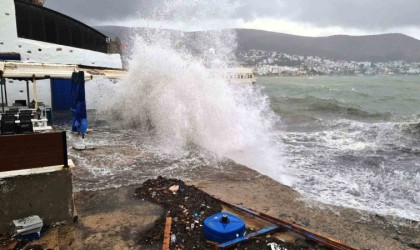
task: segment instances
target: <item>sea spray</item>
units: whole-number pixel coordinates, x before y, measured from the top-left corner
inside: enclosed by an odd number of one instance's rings
[[[133,37],[133,44],[129,58],[129,69],[126,78],[119,83],[102,86],[100,98],[96,98],[99,111],[107,117],[113,124],[124,128],[137,129],[154,137],[162,152],[175,155],[184,153],[195,145],[209,152],[218,159],[228,158],[255,169],[261,173],[269,175],[281,182],[291,185],[291,178],[285,174],[279,131],[276,127],[280,124],[280,118],[271,110],[268,97],[264,95],[259,87],[248,85],[232,85],[223,77],[231,64],[235,64],[236,37],[234,30],[219,30],[215,29],[192,36],[190,33],[158,29],[149,29]],[[210,4],[206,1],[172,1],[165,3],[156,10],[155,19],[164,25],[167,21],[182,22],[194,17],[196,22],[218,22],[225,17],[232,8],[227,8],[228,0]],[[220,74],[214,73],[215,67]]]
[[[124,128],[135,128],[153,135],[160,146],[162,151],[169,154],[176,154],[188,149],[190,144],[197,145],[213,153],[219,158],[227,157],[237,162],[251,167],[264,174],[268,174],[285,183],[290,183],[290,179],[285,177],[282,168],[281,146],[278,133],[275,127],[280,121],[271,109],[268,97],[264,95],[259,87],[248,85],[240,85],[230,84],[205,65],[210,63],[201,57],[196,57],[182,49],[174,48],[173,44],[168,42],[165,35],[163,41],[146,42],[140,37],[136,38],[136,43],[126,78],[117,84],[111,85],[109,89],[101,93],[108,93],[101,105],[101,111],[108,116],[110,120]],[[216,55],[210,59],[217,60],[220,67],[222,61],[220,55]],[[228,70],[219,67],[219,71]]]

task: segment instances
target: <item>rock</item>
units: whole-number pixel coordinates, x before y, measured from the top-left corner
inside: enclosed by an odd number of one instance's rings
[[[174,185],[170,187],[169,186],[169,190],[174,193],[178,192],[179,188],[179,185]]]
[[[420,249],[420,242],[414,243],[415,242],[411,243],[408,243],[408,246],[415,249]]]

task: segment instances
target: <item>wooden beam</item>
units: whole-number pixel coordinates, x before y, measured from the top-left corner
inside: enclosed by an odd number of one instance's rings
[[[171,238],[170,240],[171,233],[171,229],[172,219],[171,217],[167,217],[166,220],[164,234],[164,239],[163,243],[162,250],[169,250],[170,248]]]

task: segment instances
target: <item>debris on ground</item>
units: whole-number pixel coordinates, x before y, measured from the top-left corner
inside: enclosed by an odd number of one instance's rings
[[[137,241],[138,245],[158,245],[163,242],[165,226],[165,217],[172,217],[171,244],[169,249],[214,249],[217,244],[209,241],[204,237],[203,223],[206,218],[212,215],[222,212],[222,206],[218,201],[206,193],[193,186],[186,185],[183,181],[175,179],[168,179],[161,177],[145,181],[141,188],[136,189],[136,198],[151,202],[161,206],[165,211],[165,215],[161,220],[157,221],[155,225],[152,229],[141,235]],[[276,239],[269,234],[253,238],[234,247],[234,249],[271,249],[276,244],[277,249],[281,250],[286,249],[292,250],[297,249],[328,249],[309,241],[301,241],[293,243],[286,243]],[[247,227],[246,235],[255,231]]]
[[[0,250],[43,250],[58,249],[59,242],[58,231],[58,227],[52,227],[44,225],[42,229],[39,233],[39,237],[29,237],[25,236],[23,237],[19,235],[14,234],[4,235],[0,235]]]
[[[19,220],[13,220],[14,227],[15,233],[18,236],[29,240],[34,239],[39,239],[41,235],[41,231],[43,227],[43,223],[42,219],[38,216],[37,215],[33,215]]]
[[[17,246],[18,242],[16,239],[10,236],[4,235],[5,236],[0,236],[0,249],[10,250],[15,248]]]

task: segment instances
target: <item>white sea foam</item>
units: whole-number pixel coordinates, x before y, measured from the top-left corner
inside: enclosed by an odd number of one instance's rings
[[[228,157],[286,184],[292,185],[298,190],[310,197],[329,204],[340,205],[419,220],[419,174],[413,177],[403,172],[394,172],[397,164],[410,168],[406,161],[395,160],[385,154],[376,154],[377,150],[392,154],[396,150],[404,150],[404,138],[393,128],[407,124],[353,122],[346,120],[334,120],[332,124],[324,124],[326,130],[321,132],[288,133],[278,131],[279,117],[270,109],[269,100],[258,87],[228,84],[224,79],[213,75],[207,66],[216,66],[223,71],[234,58],[235,34],[228,30],[207,32],[191,41],[194,52],[183,46],[185,36],[181,32],[175,36],[163,30],[147,34],[147,38],[135,37],[127,77],[119,83],[103,83],[95,86],[97,95],[89,105],[97,108],[115,125],[139,131],[132,136],[146,135],[153,138],[154,145],[163,156],[166,168],[157,168],[156,174],[176,174],[178,168],[187,171],[184,166],[191,167],[185,158],[178,164],[180,158],[197,145],[216,158]],[[197,14],[194,25],[203,20],[220,19],[220,6],[228,5],[228,1],[214,2],[195,1],[191,2],[177,1],[159,9],[156,22],[161,23],[164,29],[167,18],[179,22]],[[295,170],[286,167],[286,156]],[[392,147],[394,140],[403,142],[396,148]],[[290,175],[298,175],[301,181],[297,182]],[[113,156],[110,152],[105,158],[110,162]],[[113,171],[118,175],[119,168],[114,164]],[[172,155],[172,161],[167,162],[167,155]],[[126,175],[122,177],[124,181],[131,182]],[[216,21],[213,29],[218,29]]]
[[[116,124],[126,128],[136,128],[154,136],[162,152],[176,155],[181,154],[192,144],[203,148],[219,158],[227,157],[287,184],[292,184],[292,179],[283,168],[282,147],[275,125],[281,120],[269,107],[269,99],[259,88],[248,85],[231,85],[224,78],[214,75],[208,66],[215,66],[220,70],[225,70],[234,57],[236,43],[233,31],[225,30],[221,31],[211,31],[193,40],[189,40],[197,51],[192,52],[180,46],[176,39],[163,30],[148,34],[147,40],[141,37],[135,37],[128,73],[125,79],[117,84],[102,85],[96,100],[98,109]],[[220,3],[210,5],[205,1],[194,1],[192,6],[184,1],[168,4],[169,11],[180,10],[185,6],[188,11],[214,15],[218,10]],[[169,14],[160,12],[159,17]],[[186,13],[187,16],[194,16],[194,13]]]
[[[407,149],[415,151],[417,146],[410,133],[406,135],[402,132],[413,123],[407,122],[383,122],[369,123],[342,119],[325,122],[324,131],[320,132],[291,132],[284,135],[283,140],[288,143],[286,150],[292,158],[293,165],[299,174],[302,181],[293,186],[298,190],[309,197],[328,204],[343,206],[389,215],[420,221],[420,175],[418,167],[412,165],[417,156]]]

